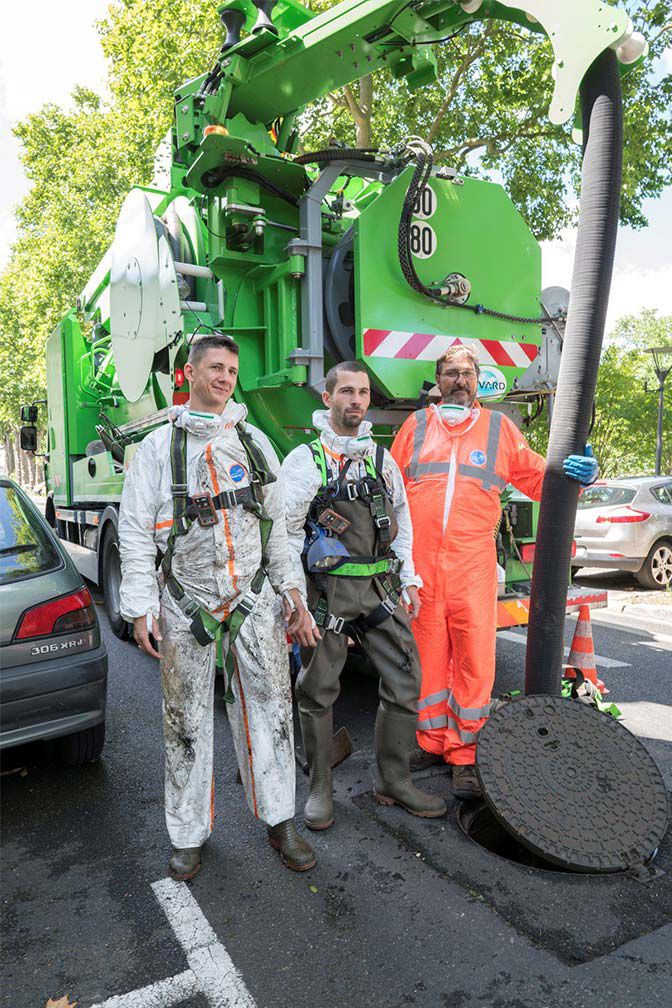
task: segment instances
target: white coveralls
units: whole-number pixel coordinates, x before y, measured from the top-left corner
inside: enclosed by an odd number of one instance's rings
[[[223,620],[246,595],[256,600],[252,612],[247,616],[231,649],[234,667],[232,687],[235,702],[227,706],[236,755],[250,811],[271,827],[294,816],[295,782],[290,678],[280,594],[297,587],[304,596],[304,579],[291,576],[281,484],[279,480],[263,488],[265,508],[274,525],[267,546],[267,579],[258,597],[250,592],[250,584],[262,561],[258,518],[241,507],[217,511],[218,521],[214,527],[201,527],[195,520],[187,533],[176,538],[171,571],[188,595],[215,616]],[[150,612],[159,618],[163,639],[160,643],[165,751],[165,808],[168,834],[175,848],[200,847],[211,832],[214,820],[213,717],[215,646],[201,646],[190,631],[190,623],[166,588],[161,591],[155,568],[156,549],[165,551],[172,522],[173,508],[170,450],[172,427],[170,423],[150,433],[136,452],[125,480],[118,522],[122,568],[121,613],[129,622]],[[249,486],[249,461],[234,426],[248,415],[245,407],[230,400],[221,416],[192,414],[178,408],[176,422],[187,430],[188,494],[207,492],[212,495]],[[273,473],[279,476],[280,464],[268,438],[256,428],[247,426]]]

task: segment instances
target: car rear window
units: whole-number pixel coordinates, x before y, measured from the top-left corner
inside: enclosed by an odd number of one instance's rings
[[[56,569],[62,565],[62,560],[51,540],[37,518],[30,512],[19,494],[12,487],[0,486],[0,585],[18,581]]]
[[[636,496],[636,490],[624,487],[604,485],[594,485],[584,489],[579,496],[578,506],[579,510],[608,506],[629,504]]]

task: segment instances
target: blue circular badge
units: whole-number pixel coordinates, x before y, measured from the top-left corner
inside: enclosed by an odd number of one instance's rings
[[[237,483],[242,481],[246,475],[246,470],[240,465],[232,465],[229,471],[232,481]]]
[[[471,452],[470,456],[470,460],[474,465],[481,466],[485,464],[486,460],[486,454],[480,450],[476,450]]]

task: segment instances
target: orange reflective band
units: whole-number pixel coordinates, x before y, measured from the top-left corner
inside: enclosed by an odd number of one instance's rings
[[[235,595],[238,595],[238,583],[235,571],[235,552],[228,518],[226,510],[221,511],[223,522],[228,554],[227,568],[232,584],[232,588]],[[205,456],[212,482],[214,494],[216,495],[220,493],[220,487],[215,466],[212,456],[212,447],[209,443],[205,451]]]
[[[238,686],[239,697],[241,705],[245,730],[248,755],[248,763],[250,772],[251,788],[251,793],[253,805],[253,811],[255,818],[259,819],[256,795],[256,791],[254,775],[252,745],[246,704],[237,662],[234,651],[232,649],[231,657]]]
[[[173,524],[173,519],[169,519],[155,524],[155,529],[157,530],[171,527]]]

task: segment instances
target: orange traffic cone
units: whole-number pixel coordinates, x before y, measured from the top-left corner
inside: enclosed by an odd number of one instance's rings
[[[596,667],[595,655],[590,616],[590,608],[587,603],[580,606],[578,619],[567,663],[568,667],[565,671],[565,678],[574,678],[573,671],[578,668],[597,688],[602,693],[608,692],[603,681],[598,678]]]

